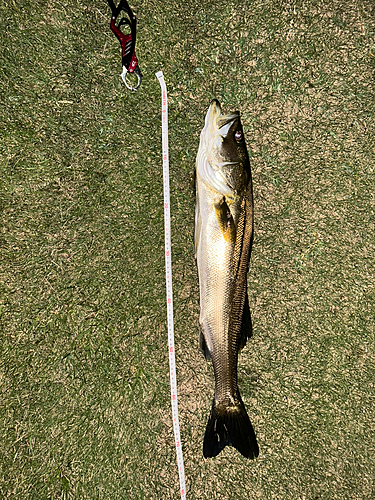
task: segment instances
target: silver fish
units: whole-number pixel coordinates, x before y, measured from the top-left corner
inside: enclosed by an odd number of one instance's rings
[[[253,203],[250,165],[239,112],[223,115],[220,103],[214,99],[208,110],[201,136],[196,162],[195,254],[198,269],[200,293],[200,347],[207,359],[212,359],[215,378],[215,394],[204,438],[203,453],[205,457],[215,457],[227,445],[233,446],[246,458],[258,457],[259,450],[255,434],[238,389],[237,376],[238,353],[251,335],[251,320],[247,290],[247,277],[253,234]]]

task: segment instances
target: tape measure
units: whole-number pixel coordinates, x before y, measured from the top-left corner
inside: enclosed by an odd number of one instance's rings
[[[181,499],[186,500],[186,493],[184,467],[180,435],[178,412],[177,389],[174,338],[173,305],[172,274],[170,210],[169,166],[168,139],[168,120],[167,91],[162,71],[155,73],[160,83],[162,94],[162,142],[163,176],[164,208],[165,244],[166,291],[167,305],[168,343],[169,358],[171,399],[173,423],[176,451],[179,475]]]

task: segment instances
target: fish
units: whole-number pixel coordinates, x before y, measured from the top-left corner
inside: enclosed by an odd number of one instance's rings
[[[259,448],[254,430],[239,392],[237,372],[238,354],[252,334],[252,326],[247,287],[247,279],[253,235],[253,199],[250,163],[239,112],[223,114],[219,101],[214,99],[209,106],[202,131],[196,161],[196,198],[194,243],[199,282],[200,307],[199,324],[199,345],[207,361],[212,360],[215,379],[215,392],[203,442],[203,454],[205,458],[217,456],[227,445],[235,448],[246,458],[253,459],[259,455]]]

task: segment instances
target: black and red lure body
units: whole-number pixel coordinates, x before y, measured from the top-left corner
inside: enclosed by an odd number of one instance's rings
[[[136,31],[136,17],[133,13],[126,0],[121,0],[117,7],[114,4],[113,0],[107,0],[112,12],[110,28],[119,40],[122,48],[122,63],[123,69],[122,78],[126,86],[131,90],[137,90],[141,84],[142,78],[142,74],[139,68],[137,59],[135,53]],[[133,73],[137,76],[138,81],[136,86],[131,86],[128,82],[126,78],[127,73]],[[131,32],[125,35],[120,28],[124,25],[129,25]],[[121,11],[124,11],[128,17],[122,17],[117,24],[117,20]]]

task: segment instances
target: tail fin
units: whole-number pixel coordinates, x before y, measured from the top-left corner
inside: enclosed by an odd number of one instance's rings
[[[259,454],[259,449],[254,431],[244,405],[240,397],[239,405],[233,406],[225,406],[217,404],[214,399],[204,438],[203,447],[203,454],[205,458],[218,456],[225,446],[229,445],[234,447],[245,457],[251,459],[256,458]]]

